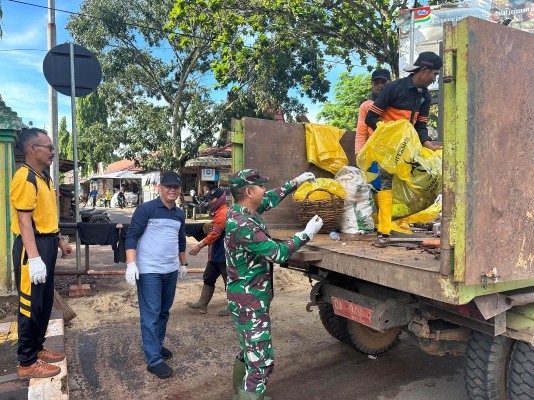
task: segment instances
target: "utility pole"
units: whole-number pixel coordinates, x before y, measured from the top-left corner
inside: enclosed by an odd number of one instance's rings
[[[56,202],[57,210],[60,211],[59,204],[59,151],[58,128],[58,107],[57,92],[49,85],[48,89],[49,109],[49,118],[50,132],[52,143],[56,150],[56,156],[51,166],[51,174],[53,179],[56,196]],[[56,34],[55,11],[55,0],[48,0],[48,24],[47,28],[48,50],[49,50],[56,46]],[[58,219],[60,213],[58,211]]]

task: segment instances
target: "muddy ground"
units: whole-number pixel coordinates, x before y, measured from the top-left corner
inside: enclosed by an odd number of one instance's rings
[[[176,372],[172,378],[161,380],[147,372],[141,342],[136,290],[125,283],[124,276],[104,276],[84,278],[84,283],[90,283],[92,288],[91,296],[67,299],[78,315],[67,327],[65,334],[69,369],[69,383],[71,399],[169,399],[177,400],[202,399],[232,399],[231,378],[233,359],[239,350],[237,335],[230,317],[218,317],[217,311],[225,307],[225,293],[219,283],[206,316],[199,314],[185,306],[187,301],[197,301],[202,285],[201,274],[187,274],[186,280],[179,281],[164,345],[173,351],[174,357],[168,362]],[[272,320],[276,367],[268,385],[267,394],[276,400],[347,399],[395,399],[402,400],[431,399],[440,400],[451,399],[462,400],[467,398],[463,390],[463,359],[450,356],[438,357],[427,355],[412,345],[404,335],[394,348],[373,360],[332,338],[322,327],[317,311],[309,313],[304,310],[309,298],[310,283],[301,273],[280,268],[275,268],[275,298],[272,304]],[[111,251],[94,245],[91,249],[92,265],[110,256],[101,255]],[[65,293],[69,283],[75,283],[75,277],[57,277],[56,288]],[[205,252],[196,258],[189,256],[189,262],[195,267],[206,263]],[[114,264],[112,268],[124,268],[123,264]],[[196,242],[191,238],[188,248]]]
[[[55,286],[78,315],[65,329],[70,398],[74,400],[111,399],[230,400],[232,396],[231,377],[234,357],[239,351],[237,334],[230,317],[218,317],[217,311],[225,307],[226,303],[221,280],[206,315],[202,315],[188,308],[185,302],[198,300],[202,284],[202,273],[190,273],[178,284],[164,345],[175,353],[169,363],[175,371],[174,377],[162,380],[147,372],[141,341],[136,289],[127,285],[123,276],[85,276],[82,282],[91,284],[91,295],[68,299],[69,285],[77,283],[74,276],[56,276]],[[309,299],[310,283],[301,273],[275,267],[275,296],[271,310],[276,366],[265,393],[275,400],[314,400],[347,399],[370,400],[467,400],[463,385],[463,357],[439,357],[427,355],[416,347],[403,335],[393,348],[373,359],[332,338],[321,325],[316,308],[311,314],[304,309]],[[90,269],[126,269],[125,264],[114,264],[111,249],[106,246],[90,246]],[[196,257],[187,256],[190,268],[205,267],[207,256],[204,250]],[[113,210],[112,217],[115,222],[128,222],[133,210]],[[58,269],[75,268],[75,261],[58,259]],[[188,250],[197,242],[188,237]]]

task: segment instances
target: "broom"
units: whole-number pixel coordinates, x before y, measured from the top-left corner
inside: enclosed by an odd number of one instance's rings
[[[53,308],[54,310],[58,310],[63,312],[63,318],[65,323],[67,323],[76,317],[76,313],[74,311],[55,289],[54,292]]]

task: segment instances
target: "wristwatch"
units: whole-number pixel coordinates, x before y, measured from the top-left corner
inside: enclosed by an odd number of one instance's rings
[[[186,266],[187,268],[188,264],[187,261],[185,264],[181,264],[182,266]]]
[[[63,235],[59,234],[58,236],[58,240],[65,240],[65,237]]]

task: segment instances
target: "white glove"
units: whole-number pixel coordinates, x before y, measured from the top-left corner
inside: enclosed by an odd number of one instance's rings
[[[307,234],[310,238],[310,240],[313,239],[314,235],[322,228],[323,224],[323,220],[317,215],[315,215],[307,224],[307,225],[303,232]]]
[[[309,172],[306,172],[302,174],[295,178],[297,180],[297,184],[300,185],[305,182],[307,181],[311,181],[315,180],[315,176],[313,173]]]
[[[45,263],[42,261],[41,257],[37,257],[28,259],[29,265],[29,272],[30,280],[33,284],[46,283],[47,272]]]
[[[139,279],[139,271],[137,267],[135,262],[133,262],[127,264],[126,276],[126,282],[130,285],[135,285],[137,280]]]
[[[184,279],[184,278],[187,273],[187,269],[185,265],[180,265],[178,271],[178,279]]]

